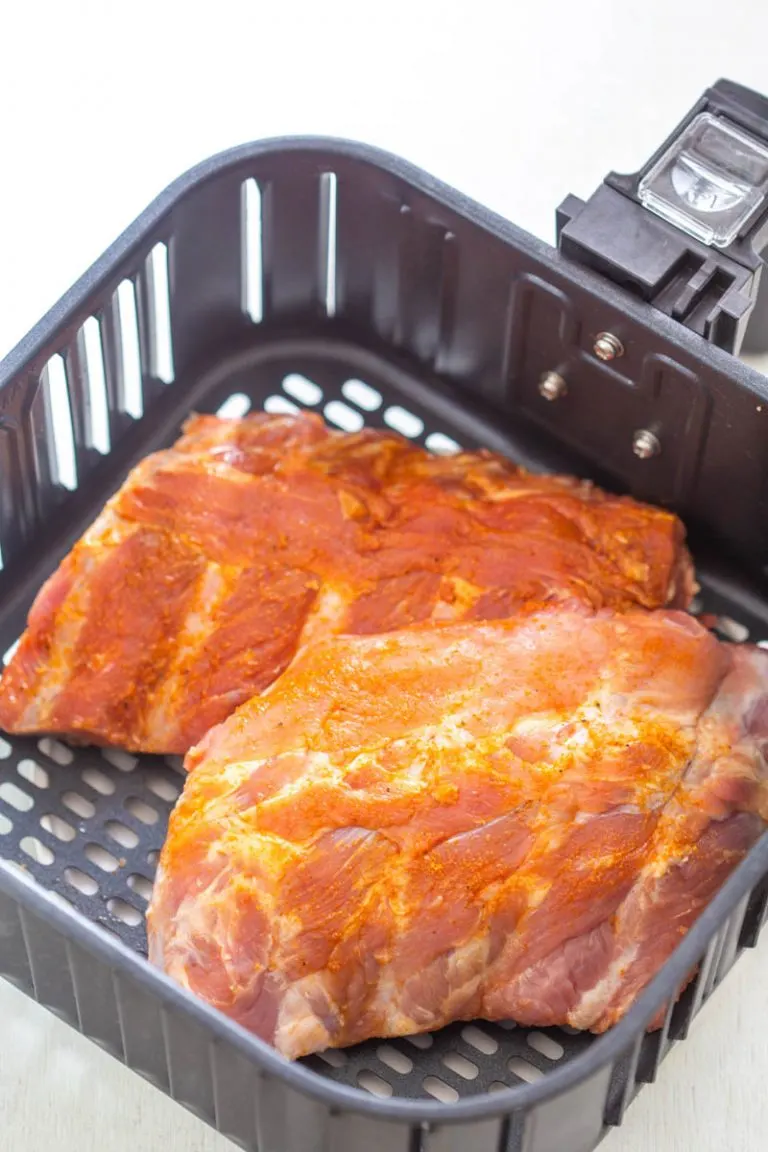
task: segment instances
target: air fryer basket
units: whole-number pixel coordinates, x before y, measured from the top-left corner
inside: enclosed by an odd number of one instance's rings
[[[733,642],[768,639],[766,480],[768,390],[764,379],[674,320],[395,159],[359,146],[324,140],[286,140],[246,146],[202,164],[165,192],[0,366],[0,651],[15,643],[37,588],[139,457],[174,438],[189,411],[318,410],[334,427],[388,426],[436,451],[487,445],[533,468],[576,471],[642,498],[670,504],[691,524],[705,607]],[[175,761],[67,746],[59,740],[4,737],[0,747],[0,972],[248,1150],[263,1152],[352,1152],[364,1146],[388,1152],[589,1152],[625,1109],[746,946],[755,944],[767,910],[768,837],[763,838],[713,901],[632,1012],[605,1037],[484,1023],[456,1024],[431,1037],[375,1042],[292,1065],[150,967],[145,959],[144,912],[170,807],[183,784]],[[624,354],[607,363],[595,354],[596,337],[614,333]],[[646,459],[632,450],[642,429],[652,433],[662,450]],[[568,383],[554,402],[539,387],[551,371]],[[666,1004],[664,1027],[646,1035],[645,1024]],[[678,1002],[674,999],[694,967],[698,973]]]

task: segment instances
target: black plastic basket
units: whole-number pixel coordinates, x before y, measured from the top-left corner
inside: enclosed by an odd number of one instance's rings
[[[437,451],[485,444],[535,468],[578,471],[645,499],[668,502],[691,523],[706,605],[732,640],[768,638],[768,597],[760,591],[768,555],[768,390],[765,379],[680,324],[398,160],[360,146],[326,140],[285,140],[245,146],[202,164],[162,195],[0,366],[0,651],[14,644],[38,587],[139,457],[172,439],[188,411],[313,408],[338,427],[389,426]],[[477,1023],[452,1026],[433,1036],[366,1044],[292,1064],[153,969],[146,960],[143,914],[170,807],[182,784],[176,762],[68,746],[58,740],[5,737],[0,756],[0,972],[247,1150],[280,1152],[587,1152],[613,1126],[745,947],[755,943],[767,909],[768,839],[764,837],[716,897],[630,1014],[605,1036]],[[596,335],[614,333],[624,353],[612,363],[595,356]],[[539,388],[550,371],[567,380],[567,393],[551,403]],[[662,451],[645,460],[633,450],[638,430],[651,431]],[[671,1003],[661,1030],[646,1035],[645,1026],[664,1003]],[[696,964],[699,974],[677,1003],[673,999]]]

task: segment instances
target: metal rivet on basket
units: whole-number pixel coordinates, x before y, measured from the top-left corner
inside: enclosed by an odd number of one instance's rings
[[[659,454],[661,450],[660,442],[657,436],[651,431],[647,429],[642,429],[635,432],[633,439],[633,452],[639,459],[646,460],[651,458]]]
[[[549,401],[554,401],[567,394],[567,385],[565,380],[558,372],[550,371],[543,374],[539,383],[539,391],[542,397]]]
[[[604,332],[597,335],[593,348],[593,351],[596,357],[604,361],[610,361],[622,356],[624,352],[624,347],[620,339],[613,334],[608,332]]]

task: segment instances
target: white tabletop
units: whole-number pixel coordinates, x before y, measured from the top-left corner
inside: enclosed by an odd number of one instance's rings
[[[547,4],[393,0],[379,7],[357,2],[265,4],[224,0],[199,8],[179,0],[138,0],[107,4],[99,0],[32,0],[0,7],[0,356],[8,349],[165,184],[202,157],[244,140],[285,133],[320,133],[353,137],[400,153],[544,238],[553,239],[554,208],[569,191],[587,197],[609,169],[636,170],[708,84],[722,75],[768,92],[768,6],[751,0],[687,3],[552,0]],[[0,981],[0,1145],[14,1152],[154,1152],[223,1152],[232,1145],[13,989]],[[663,1068],[658,1084],[644,1091],[621,1129],[606,1140],[606,1152],[743,1152],[764,1147],[768,1125],[768,988],[765,946],[741,961]]]

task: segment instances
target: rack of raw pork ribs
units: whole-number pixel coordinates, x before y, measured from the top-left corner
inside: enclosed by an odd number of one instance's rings
[[[18,650],[0,681],[0,725],[12,733],[57,733],[71,741],[186,756],[186,786],[171,819],[148,917],[150,958],[178,981],[293,1058],[333,1046],[436,1029],[453,1020],[481,1018],[604,1031],[624,1014],[767,824],[768,653],[746,645],[728,645],[688,612],[696,581],[677,517],[568,477],[531,475],[487,451],[436,457],[389,432],[333,433],[315,416],[190,417],[176,445],[142,460],[39,593]]]

